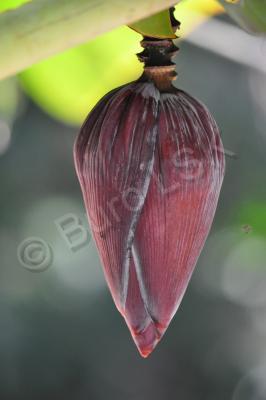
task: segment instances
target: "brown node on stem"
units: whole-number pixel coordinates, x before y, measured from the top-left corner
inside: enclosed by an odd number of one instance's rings
[[[144,71],[141,80],[152,80],[160,91],[170,91],[172,86],[172,81],[176,79],[177,75],[175,68],[175,63],[170,59],[178,52],[179,48],[174,44],[172,39],[160,39],[148,37],[144,37],[140,44],[144,50],[140,53],[136,54],[139,60],[144,63]],[[181,23],[174,18],[174,7],[171,7],[169,11],[172,26],[174,30],[179,29]]]

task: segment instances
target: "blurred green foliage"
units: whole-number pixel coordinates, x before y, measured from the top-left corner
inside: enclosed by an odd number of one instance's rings
[[[141,75],[143,67],[137,60],[136,54],[142,50],[139,43],[143,36],[126,27],[120,27],[85,44],[48,59],[37,64],[20,74],[20,81],[27,94],[43,109],[53,117],[70,125],[79,125],[88,113],[101,97],[114,88],[136,79]],[[176,8],[176,17],[180,15],[183,23],[182,36],[186,34],[211,15],[222,10],[215,0],[209,0],[207,5],[205,0],[188,0],[179,2]],[[169,23],[169,13],[163,13],[163,21]]]
[[[134,55],[141,50],[140,45],[141,36],[126,27],[120,27],[85,44],[48,59],[37,64],[20,74],[19,79],[26,93],[44,110],[53,117],[70,125],[79,125],[98,100],[109,91],[127,82],[137,79],[142,74],[142,66]],[[234,4],[224,0],[207,0],[183,0],[178,3],[175,14],[177,19],[181,21],[181,36],[184,36],[207,18],[223,11],[222,4],[233,18],[244,28],[254,31],[266,30],[266,0],[242,0]],[[169,35],[170,31],[169,11],[165,11],[134,24],[133,28],[147,34],[156,27],[159,35]],[[24,3],[29,0],[2,0],[0,6],[0,12]]]
[[[0,3],[0,12],[3,12],[7,10],[15,8],[21,5],[30,1],[32,0],[1,0]]]
[[[134,80],[142,73],[142,67],[135,55],[141,48],[139,44],[141,36],[132,30],[125,27],[121,27],[85,44],[74,48],[55,56],[35,65],[20,75],[20,80],[25,90],[35,102],[41,106],[44,110],[54,117],[70,124],[79,124],[85,117],[95,103],[109,91],[129,81]]]
[[[243,203],[237,214],[237,220],[238,220],[240,224],[248,224],[254,233],[258,235],[265,236],[266,236],[266,203],[264,203],[253,201],[254,202]]]
[[[231,17],[243,28],[252,33],[266,33],[266,0],[241,0],[235,4],[231,4],[224,0],[219,0],[225,8]]]

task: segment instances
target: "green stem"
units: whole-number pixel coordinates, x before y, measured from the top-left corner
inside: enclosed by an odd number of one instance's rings
[[[132,1],[118,0],[77,0],[73,1],[65,0],[35,0],[14,10],[0,14],[0,79],[13,75],[39,61],[57,53],[87,41],[116,27],[125,24],[129,24],[173,5],[178,1],[168,0],[136,0]]]

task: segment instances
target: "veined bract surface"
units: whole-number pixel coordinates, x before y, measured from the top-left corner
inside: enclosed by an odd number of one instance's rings
[[[76,141],[74,150],[75,164],[90,224],[103,266],[107,282],[116,306],[125,319],[134,340],[142,356],[148,356],[165,332],[181,301],[211,226],[216,208],[224,174],[224,152],[217,125],[206,107],[186,93],[171,86],[163,85],[160,69],[156,69],[156,80],[150,75],[153,66],[140,80],[121,87],[107,94],[95,107],[86,120]]]

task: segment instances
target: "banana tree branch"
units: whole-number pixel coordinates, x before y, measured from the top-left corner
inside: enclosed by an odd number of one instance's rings
[[[79,0],[72,1],[68,0],[35,0],[14,10],[0,14],[0,79],[13,75],[39,61],[57,53],[87,41],[118,26],[131,23],[167,8],[178,2],[171,0]]]

